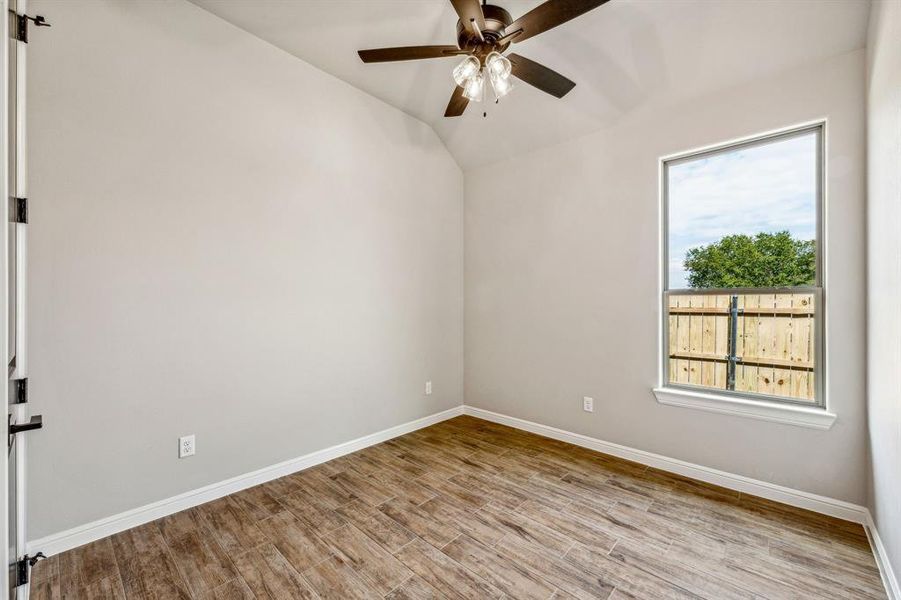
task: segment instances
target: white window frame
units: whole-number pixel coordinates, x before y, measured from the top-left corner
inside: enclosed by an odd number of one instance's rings
[[[820,429],[830,429],[837,416],[828,410],[826,355],[825,299],[826,257],[827,252],[825,219],[826,207],[826,120],[815,121],[659,158],[660,229],[659,334],[658,383],[653,391],[658,401],[663,404]],[[669,289],[669,237],[668,166],[704,157],[733,151],[742,148],[812,133],[817,133],[816,272],[815,286],[788,288],[751,288],[714,290],[708,289]],[[752,293],[752,289],[776,293],[812,293],[815,297],[814,329],[815,333],[814,366],[815,404],[800,402],[787,398],[757,393],[715,389],[696,385],[669,383],[668,324],[668,300],[672,294]]]

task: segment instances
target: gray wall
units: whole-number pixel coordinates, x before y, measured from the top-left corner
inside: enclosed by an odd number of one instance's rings
[[[870,507],[879,532],[897,576],[901,576],[901,377],[901,229],[901,3],[894,0],[878,0],[872,4],[868,40],[867,115],[868,149],[868,378],[868,396],[871,470]]]
[[[45,414],[46,430],[30,438],[30,539],[34,539],[452,407],[462,403],[462,173],[429,127],[188,3],[151,1],[34,2],[29,12],[44,15],[54,26],[30,43],[29,117],[31,186],[30,291],[32,410]],[[196,433],[197,456],[177,459],[177,436]],[[434,395],[423,395],[425,380],[434,381]]]
[[[864,245],[864,53],[860,50],[775,77],[682,104],[657,104],[623,118],[616,126],[573,141],[466,173],[465,363],[467,404],[789,487],[861,504],[865,501],[866,466]],[[828,118],[828,193],[827,204],[828,402],[839,417],[831,430],[821,431],[658,404],[652,394],[658,367],[659,258],[658,157],[824,117]],[[594,414],[582,412],[581,397],[595,397]]]

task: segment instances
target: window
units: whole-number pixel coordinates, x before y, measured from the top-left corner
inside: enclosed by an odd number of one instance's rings
[[[824,409],[822,362],[822,264],[823,124],[818,124],[663,161],[664,257],[662,381],[665,390],[701,393],[749,406],[749,402],[812,409]]]

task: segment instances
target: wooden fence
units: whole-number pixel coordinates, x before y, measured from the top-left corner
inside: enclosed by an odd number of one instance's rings
[[[810,293],[781,294],[717,294],[691,295],[673,294],[669,296],[668,328],[669,381],[721,389],[730,389],[731,298],[736,297],[734,383],[732,389],[786,397],[813,403],[815,396],[814,373],[815,352],[814,295]]]

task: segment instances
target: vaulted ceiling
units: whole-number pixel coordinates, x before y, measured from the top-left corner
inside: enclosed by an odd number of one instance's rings
[[[564,99],[556,99],[518,80],[515,89],[498,103],[471,104],[462,118],[442,117],[454,85],[450,74],[460,57],[418,61],[363,65],[355,51],[362,48],[455,43],[456,14],[447,0],[190,0],[196,4],[251,33],[431,125],[461,166],[466,167],[507,157],[580,136],[602,128],[626,114],[656,102],[688,99],[865,46],[868,0],[615,0],[566,24],[514,46],[515,52],[553,68],[578,84]],[[516,18],[539,4],[541,0],[495,0]]]

